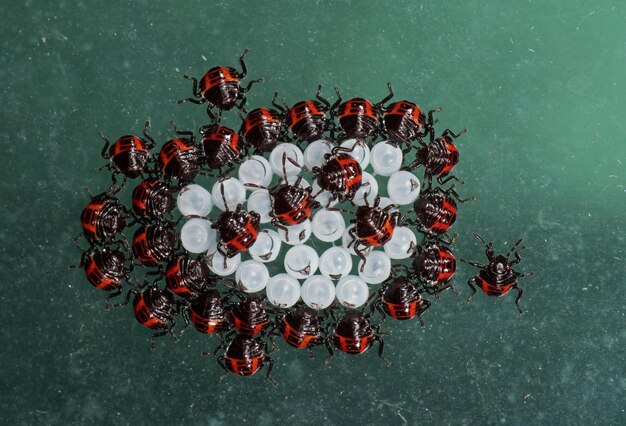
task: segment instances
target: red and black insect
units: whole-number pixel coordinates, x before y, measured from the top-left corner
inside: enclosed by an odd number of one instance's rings
[[[393,91],[390,83],[388,82],[389,95],[385,98],[377,105],[380,110],[383,110],[383,117],[384,129],[388,136],[391,142],[400,143],[407,143],[414,140],[419,137],[424,137],[433,131],[433,126],[437,121],[433,122],[433,113],[442,111],[441,107],[428,112],[428,120],[424,113],[418,105],[412,102],[405,100],[395,102],[385,107],[383,105],[393,97]]]
[[[337,117],[341,132],[337,138],[340,140],[356,138],[364,140],[369,137],[375,137],[380,131],[380,116],[378,107],[373,104],[368,100],[363,98],[352,98],[342,103],[342,99],[338,87],[335,88],[338,98],[330,110],[331,117]]]
[[[202,138],[203,156],[207,165],[211,169],[219,169],[220,175],[224,175],[231,171],[235,168],[235,162],[243,151],[244,145],[237,132],[227,127],[216,124],[201,126],[200,131]],[[223,172],[221,172],[222,167],[228,168]]]
[[[423,299],[417,287],[406,277],[399,276],[392,278],[391,282],[383,286],[379,291],[379,298],[375,303],[376,307],[383,318],[387,315],[398,320],[408,320],[417,316],[422,326],[425,326],[421,316],[431,305],[430,301]]]
[[[429,236],[436,237],[443,241],[443,234],[450,229],[456,220],[457,212],[457,202],[463,203],[475,199],[473,196],[462,200],[452,185],[451,187],[445,190],[439,187],[432,189],[426,190],[414,204],[413,209],[416,216],[416,222],[404,217],[402,221],[414,225],[419,225],[419,231]]]
[[[277,317],[278,328],[285,341],[290,345],[298,349],[308,348],[312,351],[312,347],[325,343],[322,335],[321,320],[316,311],[308,307],[302,306],[291,309],[286,315]]]
[[[272,208],[272,224],[286,233],[286,241],[290,240],[287,226],[297,225],[310,219],[313,211],[320,205],[311,194],[313,188],[309,187],[303,188],[301,185],[302,177],[298,176],[293,184],[289,183],[286,168],[287,154],[283,153],[282,161],[284,178],[280,183],[271,188],[267,188],[254,184],[247,183],[246,186],[265,189],[269,191]]]
[[[152,219],[160,217],[174,209],[175,203],[172,193],[172,189],[158,178],[148,178],[139,183],[134,189],[132,195],[132,208],[139,220],[146,219]]]
[[[246,250],[255,242],[259,231],[260,215],[253,211],[251,212],[245,211],[240,203],[234,211],[227,210],[221,213],[217,220],[210,226],[218,231],[219,239],[217,250],[227,258],[232,258],[237,254]]]
[[[225,300],[217,290],[213,289],[209,289],[204,291],[192,300],[189,304],[187,310],[183,311],[183,315],[187,315],[190,311],[190,320],[196,330],[205,334],[223,333],[224,331],[228,330],[229,326],[226,316],[226,311],[224,306]]]
[[[118,199],[106,192],[94,196],[90,194],[91,199],[81,214],[81,223],[83,230],[83,234],[92,246],[97,242],[102,242],[111,239],[122,232],[126,226],[127,210]]]
[[[241,109],[246,102],[245,93],[249,91],[253,84],[258,83],[263,81],[263,79],[251,80],[245,88],[241,86],[241,80],[247,75],[247,68],[244,62],[244,56],[248,53],[249,49],[245,49],[239,59],[240,64],[242,69],[241,73],[231,67],[218,66],[210,69],[202,78],[199,82],[196,78],[186,75],[183,77],[193,81],[193,97],[185,99],[179,100],[178,103],[189,102],[200,104],[208,103],[207,108],[207,113],[212,119],[216,119],[211,110],[215,107],[219,109],[221,114],[221,110],[229,110],[236,106]],[[240,101],[239,105],[235,104]]]
[[[311,195],[311,187],[302,188],[301,183],[301,178],[299,175],[293,185],[285,181],[270,189],[270,197],[272,205],[272,214],[274,218],[272,222],[275,226],[286,231],[286,226],[290,226],[302,223],[309,219],[312,213],[320,204],[315,201]]]
[[[412,262],[412,269],[409,275],[413,278],[417,278],[424,286],[424,288],[428,293],[437,295],[448,288],[457,293],[450,282],[456,271],[456,260],[454,255],[450,249],[441,242],[437,242],[426,239],[423,243],[417,246],[416,255],[414,255]]]
[[[111,299],[121,294],[123,290],[122,280],[130,280],[129,272],[132,270],[132,263],[127,266],[127,258],[121,250],[106,247],[102,248],[95,248],[93,247],[86,251],[79,247],[82,252],[81,260],[79,266],[71,266],[71,268],[80,267],[84,268],[87,279],[94,287],[104,291],[110,292],[107,300]]]
[[[231,324],[240,334],[248,336],[254,336],[260,333],[268,327],[270,323],[270,318],[263,304],[262,299],[256,296],[246,296],[231,308],[228,317]]]
[[[259,153],[272,150],[276,145],[278,141],[284,140],[284,127],[280,113],[273,109],[265,108],[257,108],[249,112],[243,119],[242,125],[239,132],[246,144],[255,148],[255,153]],[[274,96],[277,97],[277,91]]]
[[[226,259],[234,257],[235,255],[248,249],[256,240],[258,235],[260,222],[260,215],[253,211],[249,212],[243,209],[243,205],[239,204],[234,211],[228,209],[221,213],[215,222],[211,224],[212,228],[216,229],[219,235],[219,241],[217,247],[218,252],[224,256],[224,262],[226,268]],[[227,207],[223,183],[220,183],[220,189],[224,204]]]
[[[321,167],[313,166],[312,171],[321,189],[328,191],[332,194],[331,200],[337,198],[342,202],[353,199],[356,192],[362,185],[362,169],[358,161],[347,153],[353,151],[357,144],[355,144],[352,149],[337,147],[333,148],[331,153],[324,156],[325,162]]]
[[[378,355],[387,365],[391,365],[389,361],[383,357],[384,342],[382,338],[378,333],[380,325],[371,324],[369,319],[372,315],[373,311],[366,315],[356,312],[351,311],[346,313],[339,321],[329,325],[333,330],[332,336],[325,342],[330,355],[324,363],[328,363],[334,354],[332,347],[334,346],[343,352],[352,355],[365,353],[377,340],[379,343]]]
[[[171,225],[167,223],[160,223],[156,224],[143,225],[136,230],[134,234],[132,246],[134,257],[145,266],[161,268],[162,263],[170,258],[174,251],[178,242],[178,239],[175,231]]]
[[[224,354],[219,356],[217,361],[222,368],[228,373],[233,373],[240,376],[250,376],[256,373],[267,364],[269,366],[265,377],[274,385],[278,385],[271,376],[271,372],[274,364],[271,358],[266,355],[268,348],[267,342],[262,342],[249,336],[237,335],[227,346]],[[220,345],[215,352],[216,354],[224,345]],[[226,375],[220,378],[221,381]]]
[[[533,271],[524,273],[515,271],[513,267],[521,262],[520,252],[526,247],[519,247],[523,240],[521,239],[517,240],[506,255],[495,255],[492,242],[487,243],[477,234],[473,234],[486,248],[486,254],[490,263],[485,265],[472,261],[462,259],[460,260],[481,270],[475,277],[469,279],[467,283],[472,292],[467,301],[469,303],[476,293],[476,285],[488,296],[498,297],[503,296],[513,289],[517,290],[518,293],[515,302],[521,315],[523,311],[519,304],[523,291],[518,282],[518,278],[534,275]],[[509,259],[511,255],[514,255],[514,260]]]
[[[171,122],[175,132],[179,136],[166,142],[162,147],[159,153],[158,160],[159,167],[165,177],[169,179],[175,178],[181,182],[192,182],[200,170],[201,162],[201,151],[195,140],[195,134],[191,131],[181,131],[177,129],[175,123]]]
[[[167,265],[165,275],[168,287],[172,292],[181,297],[188,299],[192,299],[209,287],[215,284],[215,277],[211,274],[207,265],[202,260],[193,258],[186,254],[181,254],[172,258]]]
[[[295,103],[290,109],[285,103],[284,108],[273,101],[273,105],[283,114],[286,127],[290,130],[296,139],[296,143],[303,141],[309,142],[325,138],[324,134],[329,128],[332,122],[327,119],[326,113],[330,110],[330,103],[320,95],[323,85],[319,85],[316,94],[317,100],[308,100]]]
[[[160,289],[154,285],[140,291],[132,289],[127,293],[125,301],[122,303],[114,305],[115,307],[122,306],[126,306],[129,302],[131,295],[135,295],[133,302],[133,308],[136,319],[144,326],[151,329],[160,331],[152,335],[151,349],[156,348],[156,338],[169,334],[177,341],[178,337],[174,335],[172,330],[176,323],[174,318],[179,312],[179,304],[174,300],[174,296],[169,291]]]
[[[135,179],[144,173],[150,160],[150,151],[155,145],[155,140],[146,132],[150,125],[149,119],[145,124],[143,132],[145,139],[132,135],[123,136],[116,140],[113,144],[100,131],[100,136],[105,142],[101,154],[105,160],[111,160],[107,167],[112,171],[113,187],[117,187],[117,182],[116,175],[121,173],[124,177],[121,186],[123,186],[127,178]]]
[[[455,176],[449,174],[454,168],[458,162],[459,158],[459,152],[457,148],[453,143],[453,139],[458,137],[468,130],[464,129],[457,134],[453,133],[450,129],[446,129],[439,138],[434,139],[434,132],[430,132],[430,143],[426,144],[418,137],[418,141],[422,147],[417,150],[416,156],[416,160],[410,164],[402,168],[404,170],[412,170],[419,166],[425,166],[425,172],[424,178],[428,183],[427,188],[431,188],[433,176],[437,178],[437,182],[442,185],[453,179],[462,184],[465,183]]]
[[[367,250],[370,247],[376,247],[384,245],[392,238],[395,227],[397,226],[400,218],[400,213],[397,211],[389,211],[398,207],[393,203],[383,208],[379,207],[381,198],[377,195],[372,206],[367,205],[367,198],[365,199],[366,205],[357,207],[356,216],[351,222],[356,223],[355,227],[350,229],[349,235],[353,238],[349,245],[354,244],[354,251],[364,261],[360,268],[363,272],[366,260],[366,256],[363,250]]]

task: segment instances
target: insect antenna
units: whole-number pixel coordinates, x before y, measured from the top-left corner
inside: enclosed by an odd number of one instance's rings
[[[224,186],[223,182],[220,182],[220,187],[221,197],[224,203],[225,209],[227,211],[229,210],[226,199],[224,190]]]
[[[523,239],[518,239],[513,245],[505,257],[508,259],[513,253],[518,246],[522,243]],[[519,250],[521,251],[523,248]]]

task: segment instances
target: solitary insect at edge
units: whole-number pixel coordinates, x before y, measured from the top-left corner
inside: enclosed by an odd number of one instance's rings
[[[486,254],[490,263],[485,265],[475,262],[462,259],[460,260],[481,270],[475,277],[469,279],[467,283],[472,292],[467,301],[469,303],[476,293],[476,289],[474,285],[478,285],[483,292],[489,296],[498,297],[505,295],[512,289],[517,290],[518,294],[515,301],[521,315],[523,311],[519,304],[523,291],[517,282],[518,278],[534,275],[533,272],[522,273],[514,271],[512,267],[521,262],[520,252],[526,247],[522,246],[518,250],[518,246],[522,243],[522,239],[517,240],[506,255],[495,255],[492,243],[487,243],[477,234],[473,234],[486,248]],[[509,257],[513,254],[515,259],[509,261]]]

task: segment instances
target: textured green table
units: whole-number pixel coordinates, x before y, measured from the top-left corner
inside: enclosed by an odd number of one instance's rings
[[[4,1],[0,7],[2,118],[0,126],[1,262],[0,424],[323,424],[625,424],[626,376],[625,275],[626,139],[626,5],[621,2],[551,1],[380,2],[171,2],[80,2]],[[460,256],[482,260],[482,251],[470,234],[479,232],[503,250],[522,235],[528,247],[521,268],[538,274],[524,281],[526,315],[517,314],[512,296],[497,300],[478,295],[470,306],[463,301],[469,292],[464,283],[475,271],[463,264],[454,280],[463,297],[446,294],[425,317],[427,325],[422,331],[416,322],[388,324],[387,355],[394,363],[386,369],[372,351],[360,357],[337,356],[327,368],[320,367],[323,351],[311,362],[306,354],[284,349],[277,357],[275,376],[281,385],[274,389],[259,375],[247,380],[230,377],[220,384],[217,364],[198,355],[216,342],[192,335],[176,346],[167,339],[151,352],[147,331],[135,321],[130,310],[104,311],[101,296],[79,272],[66,269],[80,257],[70,241],[80,232],[78,217],[87,200],[82,188],[101,189],[110,183],[106,172],[99,173],[100,128],[112,136],[138,130],[149,116],[160,138],[174,117],[181,127],[196,128],[206,120],[203,108],[174,104],[191,91],[182,73],[198,75],[214,64],[233,64],[244,47],[251,47],[248,62],[251,77],[263,76],[267,81],[250,93],[250,105],[265,104],[277,88],[291,101],[310,98],[317,84],[338,85],[346,96],[383,97],[390,79],[397,93],[428,107],[443,106],[442,126],[469,129],[460,141],[459,175],[467,181],[463,193],[476,195],[477,201],[460,209],[455,249]]]

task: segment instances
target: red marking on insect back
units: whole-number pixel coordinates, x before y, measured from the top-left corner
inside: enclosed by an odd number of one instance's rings
[[[283,320],[284,331],[283,332],[283,337],[288,344],[299,349],[303,349],[318,343],[319,337],[315,335],[301,333],[301,332],[291,326],[287,320]]]
[[[133,151],[146,152],[147,154],[148,150],[147,147],[143,140],[138,137],[133,135],[125,136],[120,138],[114,142],[110,149],[109,156],[112,159],[118,155]]]
[[[183,297],[192,296],[193,294],[189,287],[183,284],[183,280],[181,268],[182,257],[178,257],[175,262],[170,265],[166,272],[166,280],[171,291],[178,295]]]
[[[96,263],[91,255],[87,260],[85,267],[86,275],[89,282],[95,287],[102,290],[108,291],[120,286],[119,280],[106,276]]]
[[[205,92],[218,85],[226,83],[235,82],[239,83],[240,79],[239,75],[235,69],[228,67],[214,67],[207,72],[203,77],[200,82],[200,91],[202,96],[204,96]]]
[[[280,119],[277,114],[265,108],[260,108],[252,111],[247,115],[244,121],[244,133],[246,134],[255,128],[261,125],[268,123],[279,123]]]
[[[374,105],[369,101],[365,99],[359,98],[354,98],[345,102],[340,108],[338,113],[340,120],[352,116],[364,116],[376,120],[378,119],[376,111]]]
[[[364,353],[371,345],[373,341],[373,336],[369,335],[362,337],[354,339],[355,338],[348,338],[335,333],[333,337],[336,345],[342,352],[350,354],[357,354]]]
[[[391,217],[388,217],[383,225],[375,234],[361,238],[360,239],[364,242],[372,246],[381,246],[387,243],[392,237],[394,229],[393,221]]]
[[[258,228],[256,227],[252,216],[249,216],[246,224],[233,239],[225,243],[226,247],[232,248],[238,252],[244,251],[248,249],[256,241],[258,234]]]
[[[232,372],[238,375],[245,376],[249,376],[254,374],[262,367],[263,363],[263,356],[251,357],[253,358],[239,359],[235,358],[225,357],[227,368]]]
[[[84,231],[87,236],[93,238],[97,238],[97,224],[98,218],[100,214],[107,202],[106,200],[102,201],[93,201],[88,204],[83,211],[81,217],[81,223]]]
[[[459,153],[457,147],[453,144],[446,141],[444,144],[447,154],[446,162],[444,166],[439,174],[440,176],[444,176],[454,169],[455,165],[458,163]]]
[[[486,294],[490,296],[499,297],[507,294],[516,283],[517,282],[507,283],[509,284],[498,285],[490,283],[481,277],[479,275],[476,280],[482,291]]]
[[[449,250],[439,247],[438,250],[438,256],[439,262],[438,275],[436,280],[439,282],[447,282],[452,278],[455,273],[456,261],[454,256]]]
[[[143,230],[135,235],[133,239],[133,244],[132,246],[135,257],[143,264],[147,266],[157,266],[161,263],[154,255],[148,244],[147,237],[147,228],[144,228]]]
[[[255,325],[251,325],[237,317],[234,313],[232,316],[233,322],[233,327],[241,334],[248,336],[253,336],[259,333],[268,325],[269,325],[269,321],[264,321]]]
[[[301,101],[294,105],[289,111],[290,124],[289,126],[292,130],[294,126],[305,118],[319,116],[325,116],[325,113],[319,109],[317,105],[312,101]]]
[[[181,153],[195,149],[194,146],[188,140],[182,139],[174,139],[165,143],[161,149],[159,155],[161,169],[165,170],[168,166],[171,161]]]
[[[225,319],[223,318],[218,319],[214,318],[206,318],[193,311],[191,313],[191,320],[197,330],[203,333],[208,334],[213,334],[217,332],[221,331],[225,329]]]
[[[134,302],[134,313],[137,319],[140,323],[146,327],[153,329],[157,329],[165,327],[166,323],[162,321],[153,314],[148,307],[144,299],[143,293],[139,293],[136,298]]]
[[[456,220],[457,209],[455,204],[449,197],[444,195],[442,198],[440,212],[436,217],[436,219],[430,228],[428,228],[431,232],[442,233],[448,230]]]
[[[410,302],[402,304],[397,304],[385,301],[383,303],[383,307],[385,312],[394,318],[400,320],[405,320],[414,318],[418,313],[419,300],[415,300]]]

